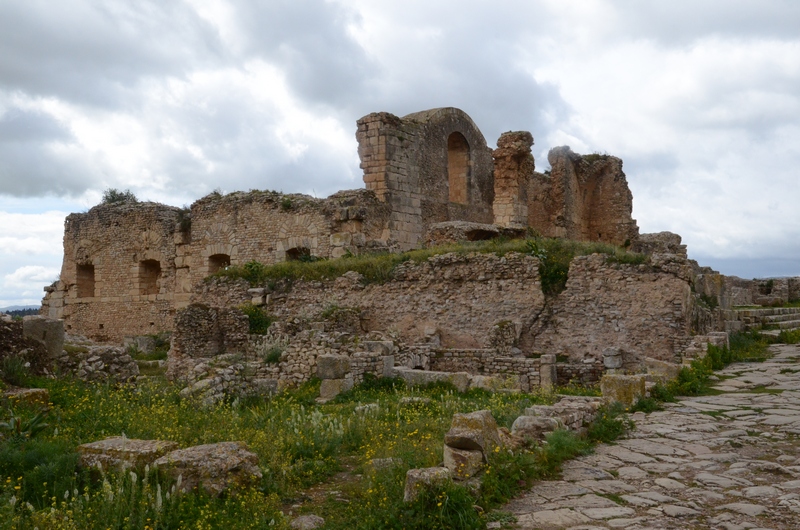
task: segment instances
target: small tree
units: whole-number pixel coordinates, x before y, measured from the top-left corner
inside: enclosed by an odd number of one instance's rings
[[[134,203],[138,202],[136,197],[128,188],[123,191],[113,188],[108,188],[103,192],[102,203],[105,204],[113,204],[129,202]]]

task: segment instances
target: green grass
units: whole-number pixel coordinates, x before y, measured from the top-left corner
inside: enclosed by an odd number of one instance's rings
[[[392,380],[372,379],[325,405],[315,404],[320,382],[312,382],[269,399],[254,398],[206,407],[179,394],[178,389],[155,380],[141,383],[135,387],[89,384],[74,380],[31,379],[32,384],[49,389],[52,405],[47,428],[32,439],[0,441],[0,521],[0,528],[145,528],[148,523],[154,528],[266,528],[273,518],[278,528],[285,524],[278,513],[282,500],[297,497],[304,489],[324,481],[341,469],[341,458],[353,458],[363,467],[373,458],[392,457],[400,459],[399,475],[367,476],[356,485],[366,491],[373,480],[385,481],[401,492],[385,503],[379,516],[394,518],[401,529],[409,521],[422,521],[428,527],[436,510],[409,514],[409,507],[402,504],[402,481],[407,468],[438,466],[442,459],[442,441],[454,413],[490,409],[501,425],[508,426],[528,405],[547,402],[534,395],[493,393],[476,390],[461,395],[445,384],[412,389]],[[104,481],[90,478],[76,467],[78,444],[124,434],[130,438],[172,440],[182,447],[241,439],[258,455],[264,478],[258,486],[242,493],[246,506],[227,498],[209,499],[197,494],[172,497],[168,503],[165,494],[173,486],[168,480],[155,476],[135,484],[125,476],[107,475],[115,499],[104,497]],[[451,526],[466,499],[460,490],[448,493],[447,510],[437,512]],[[27,421],[38,413],[36,408],[19,405],[12,414]],[[403,396],[417,396],[431,399],[427,404],[400,405]],[[363,403],[377,403],[378,409],[367,414],[354,412]],[[159,513],[153,506],[154,493],[160,486],[163,506]],[[8,412],[0,412],[0,422],[8,420]],[[151,497],[141,494],[147,487]]]
[[[453,252],[464,255],[470,253],[487,253],[503,256],[511,251],[536,256],[540,262],[540,273],[543,291],[548,295],[555,295],[562,291],[565,285],[570,261],[576,256],[597,253],[606,254],[610,263],[635,265],[646,263],[647,256],[629,252],[622,248],[606,244],[546,238],[512,239],[499,238],[488,241],[466,242],[401,253],[370,254],[312,261],[287,261],[268,266],[255,261],[228,267],[213,276],[246,280],[253,286],[275,286],[281,282],[301,280],[316,281],[336,278],[351,270],[362,274],[364,283],[382,283],[391,280],[398,265],[407,261],[422,262],[434,256]]]

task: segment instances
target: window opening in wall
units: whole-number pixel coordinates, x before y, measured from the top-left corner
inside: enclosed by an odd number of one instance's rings
[[[286,251],[286,261],[311,261],[311,253],[309,248],[303,247],[296,247]]]
[[[470,164],[470,152],[469,145],[465,137],[460,132],[454,132],[448,138],[448,169],[449,201],[455,203],[468,204],[468,183]]]
[[[161,270],[159,261],[155,260],[145,260],[140,262],[139,271],[139,291],[141,295],[147,295],[158,294],[159,290],[159,285],[158,285],[161,275]]]
[[[90,297],[94,297],[95,289],[95,276],[94,265],[90,264],[85,264],[81,265],[77,265],[77,295],[79,298]]]
[[[216,254],[209,257],[208,266],[209,270],[209,274],[213,274],[231,265],[231,261],[230,256],[225,254]]]

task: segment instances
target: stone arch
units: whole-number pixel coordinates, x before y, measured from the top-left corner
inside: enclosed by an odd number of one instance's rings
[[[325,257],[329,255],[329,240],[330,228],[324,224],[323,220],[316,216],[307,214],[292,216],[284,220],[279,227],[276,234],[278,238],[276,243],[275,262],[294,259],[289,254],[293,249],[308,249],[307,253],[300,250],[296,250],[293,255],[305,254],[309,256]]]
[[[208,261],[208,273],[213,274],[231,265],[231,258],[229,254],[217,253],[209,256]]]
[[[305,247],[294,247],[287,250],[285,254],[287,261],[303,261],[307,260],[311,258],[311,252],[309,248]]]
[[[464,204],[468,204],[469,200],[469,181],[471,164],[470,157],[470,148],[467,140],[461,132],[455,131],[448,136],[447,143],[447,169],[449,193],[449,201],[455,203]]]

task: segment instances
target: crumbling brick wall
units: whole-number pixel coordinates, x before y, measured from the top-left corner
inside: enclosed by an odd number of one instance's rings
[[[633,241],[638,234],[638,227],[632,217],[632,198],[622,166],[622,160],[614,156],[592,154],[582,156],[575,153],[567,146],[551,149],[547,157],[551,167],[550,175],[535,173],[530,183],[528,213],[528,225],[547,237],[559,237],[577,240],[606,242],[618,245]]]

